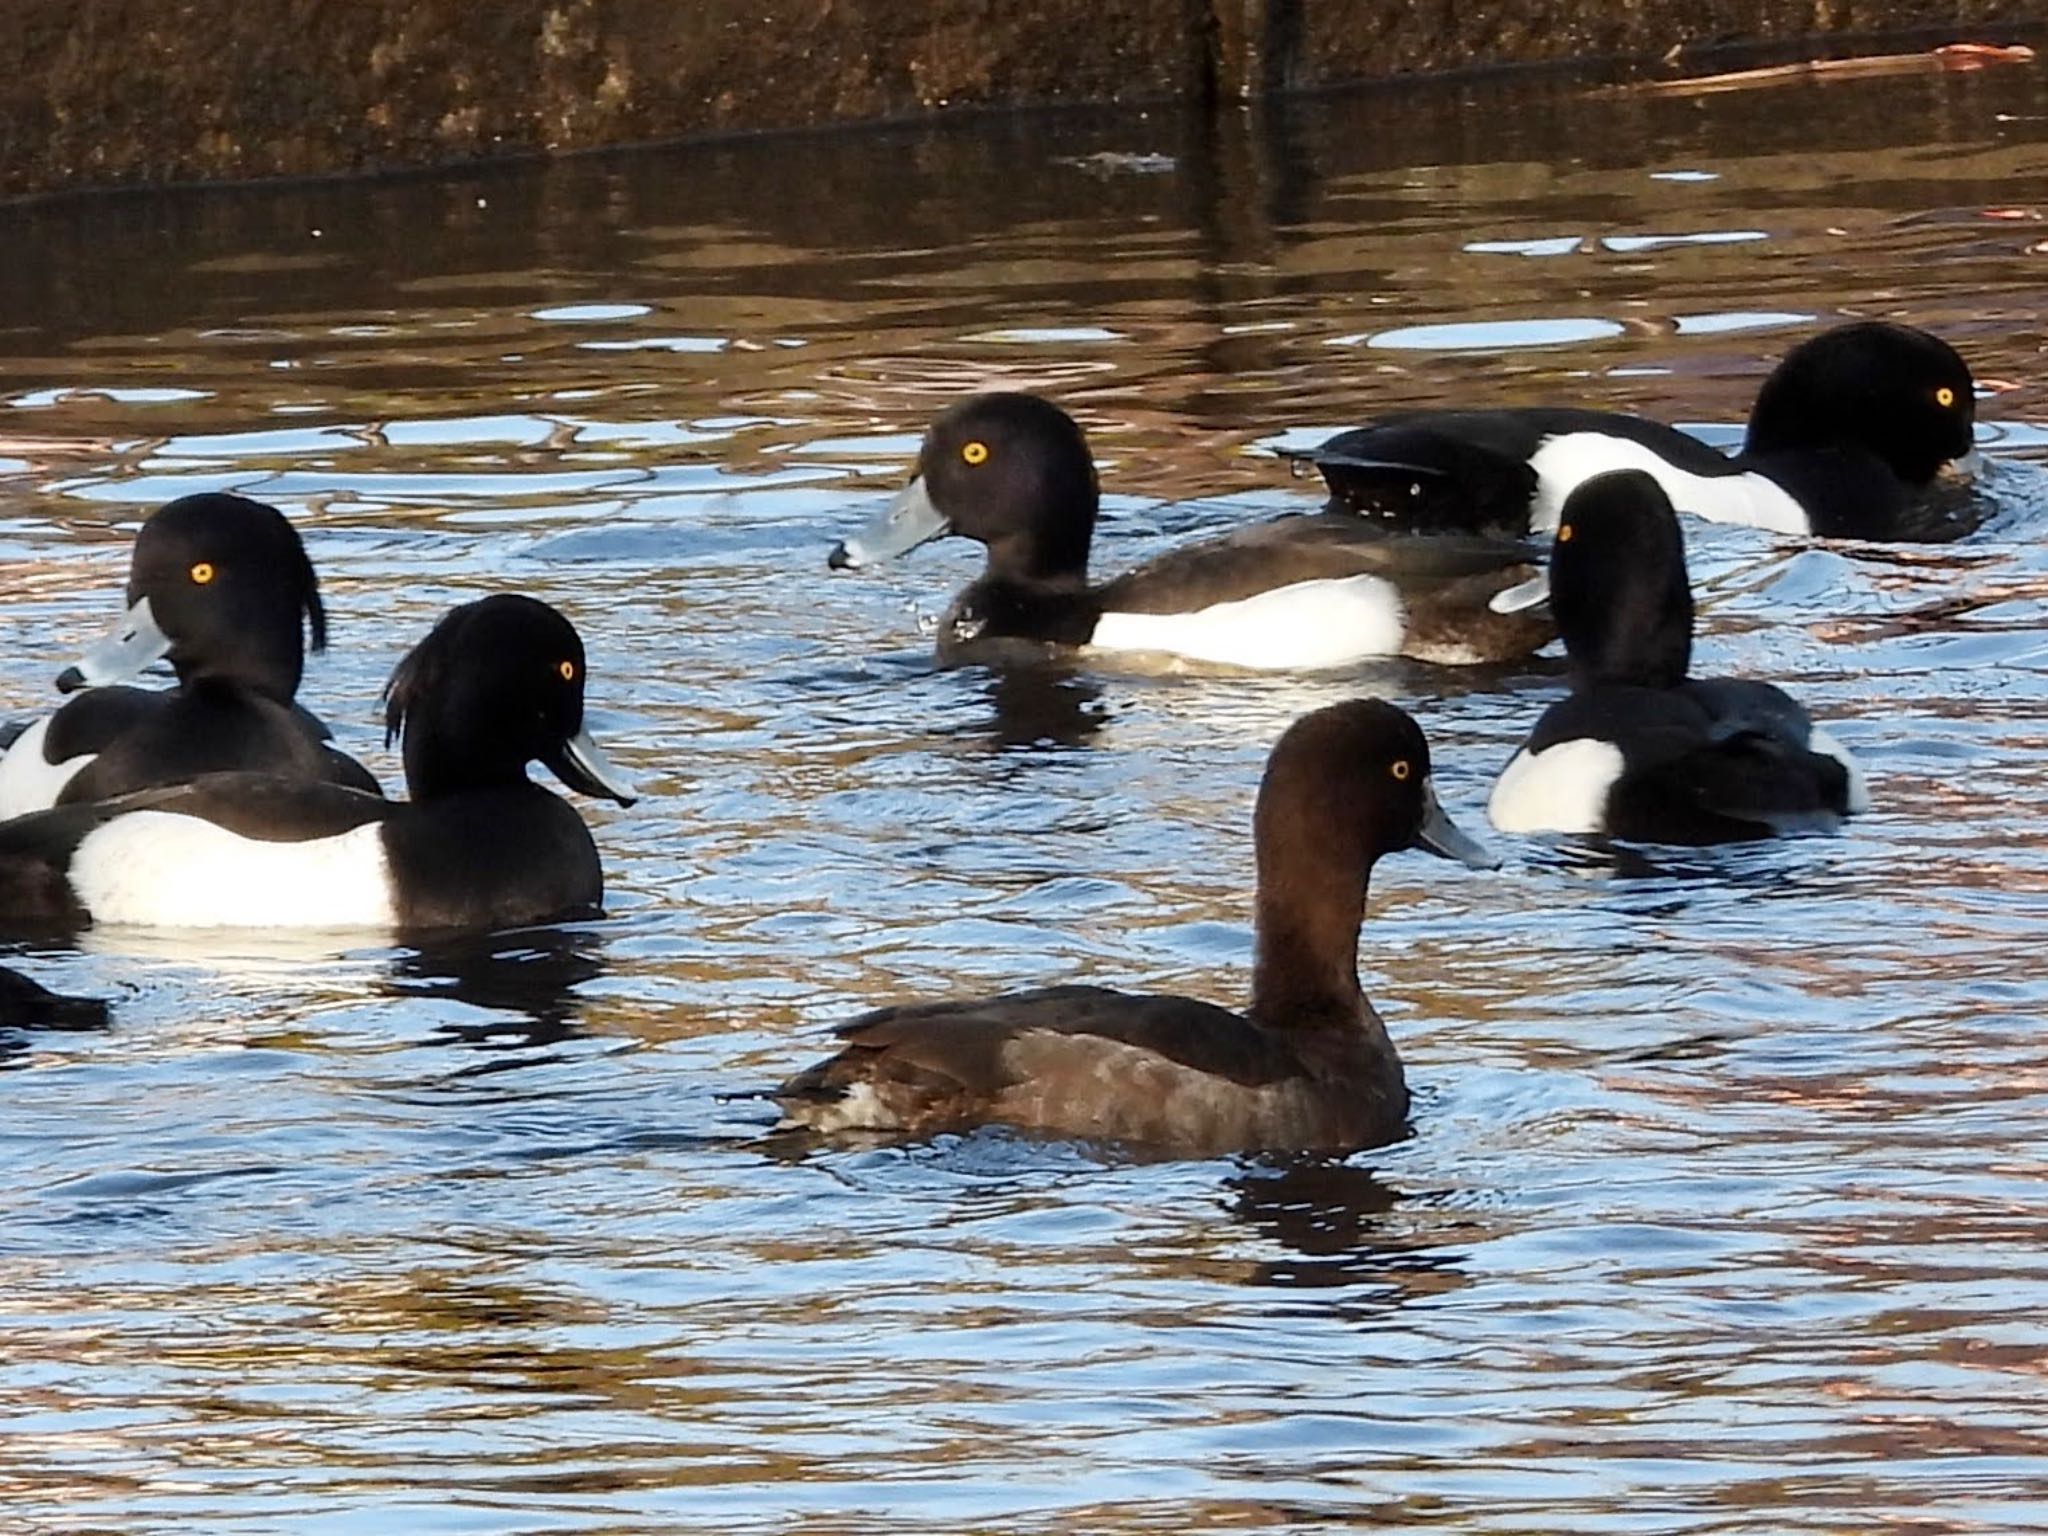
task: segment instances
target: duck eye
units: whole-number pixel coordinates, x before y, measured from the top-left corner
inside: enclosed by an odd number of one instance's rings
[[[188,574],[193,583],[202,586],[208,584],[214,579],[216,572],[214,565],[206,561],[200,561],[191,566]]]
[[[1935,399],[1938,405],[1943,408],[1953,407],[1957,398],[1956,393],[1950,386],[1941,386],[1935,392]]]
[[[978,440],[967,442],[960,450],[961,459],[970,466],[980,466],[988,460],[990,451],[986,443]]]
[[[1405,781],[1409,779],[1412,773],[1412,765],[1407,759],[1393,761],[1390,770],[1392,777],[1398,781]]]
[[[570,660],[565,659],[558,662],[556,670],[561,679],[566,682],[574,680],[577,674],[576,664]]]
[[[1559,544],[1570,542],[1574,532],[1570,524],[1561,524],[1556,535],[1556,540]]]

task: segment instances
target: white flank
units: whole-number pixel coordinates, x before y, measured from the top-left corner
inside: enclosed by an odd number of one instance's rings
[[[1305,581],[1197,610],[1166,614],[1110,611],[1103,613],[1087,645],[1099,650],[1172,654],[1194,660],[1265,669],[1336,667],[1360,660],[1399,654],[1406,623],[1397,589],[1390,583],[1372,575]]]
[[[54,765],[46,760],[43,749],[52,718],[45,716],[27,728],[0,759],[0,818],[8,818],[50,808],[69,780],[95,759],[96,754],[81,754]]]
[[[1834,758],[1845,768],[1848,778],[1846,812],[1851,815],[1867,813],[1870,808],[1870,800],[1866,778],[1859,764],[1842,744],[1826,730],[1816,726],[1811,730],[1807,748],[1814,753]]]
[[[1788,534],[1806,534],[1812,531],[1807,513],[1785,490],[1763,476],[1752,472],[1720,476],[1697,475],[1674,467],[1648,446],[1600,432],[1574,432],[1546,438],[1529,463],[1540,479],[1531,511],[1531,531],[1555,530],[1564,501],[1577,486],[1600,473],[1630,469],[1645,471],[1656,479],[1678,511],[1716,522],[1742,524]]]
[[[201,818],[160,811],[139,811],[118,816],[88,835],[75,850],[68,873],[74,892],[96,922],[181,927],[391,927],[396,919],[378,821],[332,837],[293,842],[243,838]]]
[[[1609,742],[1583,738],[1558,743],[1540,752],[1519,751],[1496,782],[1488,802],[1488,818],[1500,831],[1516,833],[1547,832],[1590,834],[1603,830],[1608,795],[1625,766],[1620,748]]]

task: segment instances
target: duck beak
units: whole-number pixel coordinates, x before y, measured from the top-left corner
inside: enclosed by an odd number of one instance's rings
[[[893,559],[952,531],[951,521],[932,503],[922,476],[916,477],[854,536],[835,546],[828,559],[829,569],[858,569]]]
[[[1536,574],[1524,581],[1496,592],[1488,601],[1488,608],[1496,614],[1511,615],[1532,609],[1548,601],[1550,594],[1550,581],[1547,569],[1539,569]]]
[[[1473,868],[1491,870],[1500,867],[1500,860],[1489,849],[1460,830],[1450,819],[1442,807],[1430,782],[1425,780],[1423,787],[1423,820],[1415,839],[1415,845],[1438,856],[1454,860]]]
[[[170,652],[172,643],[155,621],[148,597],[136,600],[120,624],[103,639],[87,649],[75,664],[63,670],[56,680],[57,689],[66,693],[130,681]]]
[[[586,730],[580,730],[555,752],[542,758],[543,763],[567,787],[576,792],[594,797],[610,798],[622,806],[631,806],[639,796],[632,779],[613,763]]]

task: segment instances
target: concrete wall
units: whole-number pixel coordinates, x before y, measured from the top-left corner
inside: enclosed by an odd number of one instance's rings
[[[965,106],[1197,96],[1230,98],[1421,71],[1593,57],[1663,58],[1671,49],[1934,29],[1975,37],[2048,17],[2045,0],[5,0],[0,5],[0,195],[90,186],[365,171],[718,132],[878,120]]]

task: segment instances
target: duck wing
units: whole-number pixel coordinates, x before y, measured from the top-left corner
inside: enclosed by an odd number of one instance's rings
[[[1227,1010],[1186,997],[1129,994],[1088,986],[1061,986],[970,1001],[900,1005],[875,1010],[838,1029],[839,1053],[789,1079],[776,1094],[791,1120],[822,1130],[861,1129],[922,1133],[999,1121],[1028,1129],[1156,1142],[1182,1141],[1188,1127],[1206,1128],[1216,1117],[1215,1101],[1283,1087],[1304,1072],[1301,1059],[1284,1039]]]
[[[1520,583],[1532,573],[1541,556],[1535,545],[1515,540],[1474,535],[1398,536],[1345,513],[1292,514],[1170,552],[1113,579],[1097,591],[1099,606],[1105,611],[1172,613],[1193,611],[1303,582],[1372,575],[1405,587],[1452,583],[1473,578],[1496,581],[1493,591]]]
[[[1512,537],[1528,534],[1541,483],[1535,459],[1546,445],[1565,437],[1612,440],[1586,444],[1594,467],[1618,468],[1640,463],[1644,449],[1673,468],[1714,478],[1739,472],[1718,449],[1671,426],[1623,413],[1540,407],[1399,413],[1337,435],[1312,452],[1295,457],[1314,464],[1331,490],[1329,510],[1347,512],[1412,532],[1461,531]]]
[[[1809,749],[1811,719],[1797,701],[1770,684],[1736,680],[1690,680],[1673,689],[1602,688],[1553,708],[1538,728],[1613,739],[1621,748],[1625,766],[1607,801],[1606,827],[1614,836],[1643,841],[1712,844],[1800,832],[1833,830],[1849,807],[1847,768],[1836,758]]]

